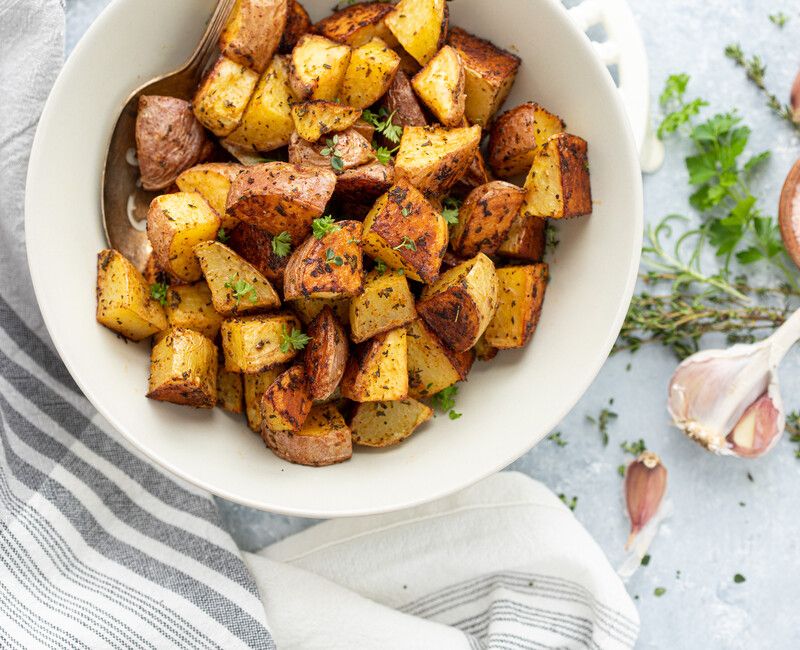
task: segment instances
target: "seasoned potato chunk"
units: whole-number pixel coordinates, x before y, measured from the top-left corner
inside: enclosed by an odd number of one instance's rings
[[[287,266],[284,281],[284,294],[286,301],[302,297],[321,298],[350,297],[361,293],[363,280],[363,263],[361,247],[359,243],[361,239],[362,223],[355,221],[341,221],[330,231],[319,239],[316,235],[310,237],[292,255]]]
[[[425,65],[436,53],[446,40],[448,27],[448,10],[445,0],[401,0],[396,6],[394,11],[386,16],[385,22],[402,47],[418,61],[420,65]]]
[[[491,345],[486,340],[486,333],[479,339],[474,348],[474,351],[478,360],[485,361],[490,361],[495,358],[499,349]]]
[[[445,46],[433,57],[411,81],[412,86],[418,96],[444,126],[453,127],[461,125],[465,112],[466,95],[465,90],[465,77],[464,66],[457,51],[449,46]]]
[[[448,348],[430,328],[420,318],[407,325],[408,370],[409,378],[409,396],[418,399],[429,397],[458,382],[466,379],[474,360],[473,351],[455,352]]]
[[[412,279],[428,283],[433,282],[438,275],[442,259],[447,247],[448,237],[447,224],[444,219],[416,189],[407,183],[398,183],[376,202],[364,222],[363,248],[366,253],[375,259],[379,259],[393,269],[402,269]]]
[[[162,306],[151,297],[150,289],[142,275],[129,260],[116,250],[108,249],[98,253],[97,274],[97,300],[96,319],[101,324],[133,341],[139,341],[167,328],[167,320]]]
[[[238,414],[243,412],[243,398],[244,394],[242,376],[238,373],[229,372],[224,369],[224,364],[218,364],[217,385],[217,406],[229,412]]]
[[[354,342],[360,343],[376,335],[407,324],[417,317],[414,298],[410,290],[406,275],[387,270],[384,272],[372,271],[365,278],[363,293],[351,299],[350,310],[351,337]]]
[[[341,384],[341,396],[357,402],[404,400],[408,394],[408,380],[406,330],[402,327],[379,335],[356,347],[348,363]]]
[[[336,43],[322,36],[307,33],[299,40],[292,53],[292,68],[291,83],[295,96],[301,99],[312,99],[335,100],[339,95],[352,52],[348,46]]]
[[[389,46],[393,47],[397,45],[397,41],[385,23],[386,16],[393,11],[394,7],[390,2],[369,2],[367,3],[357,3],[345,8],[318,22],[315,27],[320,34],[331,40],[348,45],[353,48],[357,48],[377,37],[386,42]]]
[[[287,16],[287,0],[236,0],[219,40],[219,47],[223,55],[258,72],[263,73],[277,49],[286,26]]]
[[[372,202],[389,190],[394,181],[394,165],[390,162],[385,164],[375,161],[342,171],[337,177],[337,183],[335,191],[335,197],[343,201],[350,201],[362,205],[366,205],[366,209],[360,214],[365,216],[372,207]],[[344,206],[340,206],[345,213],[349,214]],[[361,215],[352,214],[350,216],[356,217]]]
[[[565,124],[558,116],[549,112],[534,102],[527,102],[501,114],[493,123],[488,148],[489,163],[496,176],[503,178],[512,178],[528,173],[532,165],[536,148],[544,143],[553,135],[564,132]]]
[[[227,136],[238,126],[259,79],[259,75],[245,66],[225,57],[221,56],[198,87],[192,102],[195,115],[200,122],[214,134],[221,137]]]
[[[266,231],[246,223],[241,223],[230,232],[228,244],[236,253],[251,264],[277,288],[282,288],[285,269],[290,255],[278,246],[278,253],[273,245],[273,236]],[[279,256],[279,252],[285,254]]]
[[[424,194],[430,196],[445,193],[465,174],[477,153],[481,137],[481,128],[477,126],[448,129],[441,127],[406,127],[403,132],[400,147],[395,163],[395,171],[397,179],[405,179]]]
[[[289,305],[298,316],[303,324],[308,325],[327,307],[331,309],[338,319],[343,325],[347,326],[349,322],[349,317],[350,299],[346,298],[313,298],[301,297],[291,301]]]
[[[494,180],[486,165],[483,155],[479,149],[473,159],[464,175],[459,179],[452,189],[452,193],[461,196],[465,196],[475,188],[490,182]]]
[[[285,231],[289,233],[293,245],[297,245],[305,239],[310,232],[312,220],[322,215],[335,187],[336,177],[333,171],[310,166],[304,167],[282,162],[271,162],[250,167],[236,178],[231,187],[227,203],[227,212],[241,221],[263,229],[275,237]]]
[[[269,387],[286,368],[283,366],[277,366],[261,372],[253,374],[246,374],[242,375],[247,422],[250,429],[256,433],[261,433],[261,401],[264,393]]]
[[[211,291],[214,309],[222,315],[229,316],[262,310],[276,309],[280,307],[280,298],[270,283],[256,268],[219,241],[201,243],[195,247],[195,253],[199,260],[207,283]]]
[[[296,364],[277,377],[264,393],[261,402],[261,414],[262,430],[266,429],[273,432],[284,431],[296,432],[300,429],[308,416],[312,406],[312,400],[308,381],[302,364]]]
[[[531,262],[542,262],[545,253],[547,234],[547,220],[534,217],[529,217],[519,214],[514,220],[505,241],[499,248],[497,252],[503,257]]]
[[[449,347],[456,351],[465,351],[473,347],[487,327],[497,308],[498,281],[494,265],[486,255],[480,253],[474,258],[447,271],[432,285],[425,288],[417,305],[418,313]]]
[[[547,284],[548,268],[547,264],[535,264],[527,266],[507,267],[496,270],[500,288],[498,296],[498,308],[485,333],[485,343],[499,349],[521,348],[531,339],[539,320]]]
[[[298,103],[292,106],[291,115],[295,129],[300,137],[309,142],[317,142],[322,136],[332,132],[344,131],[354,125],[361,116],[361,110],[337,102],[322,100],[315,100]]]
[[[241,165],[233,163],[206,163],[189,168],[179,175],[175,181],[181,192],[195,192],[200,194],[219,216],[221,220],[221,226],[227,230],[232,229],[239,221],[226,214],[226,203],[231,184],[237,175],[245,168]]]
[[[289,160],[292,164],[318,167],[328,170],[333,169],[337,174],[360,167],[375,160],[375,155],[371,144],[355,129],[351,128],[341,133],[336,133],[317,143],[310,143],[300,137],[297,133],[293,133],[289,146]]]
[[[225,360],[225,367],[228,371],[248,374],[257,373],[269,368],[291,361],[298,354],[292,345],[287,344],[286,337],[300,330],[300,324],[295,316],[286,314],[232,318],[223,322],[221,329],[221,337]]]
[[[455,26],[449,31],[448,44],[458,51],[463,62],[466,75],[466,115],[470,122],[486,128],[489,124],[492,117],[505,101],[514,83],[521,62],[520,57],[498,48],[488,41],[477,37]]]
[[[172,328],[154,345],[151,354],[151,366],[147,398],[202,408],[213,408],[217,401],[217,386],[218,352],[216,347],[208,338],[193,330],[178,328]]]
[[[291,117],[291,105],[293,97],[289,81],[290,68],[287,58],[280,56],[275,56],[260,79],[238,125],[225,139],[225,143],[242,151],[255,152],[268,152],[288,144],[291,135],[294,129],[294,124]]]
[[[451,234],[451,248],[458,255],[465,258],[472,257],[480,252],[489,255],[493,255],[504,240],[521,206],[526,193],[521,188],[503,181],[494,181],[473,189],[459,209],[458,222]]]
[[[166,307],[167,318],[170,326],[195,330],[213,341],[219,332],[223,318],[214,308],[210,289],[206,283],[201,281],[190,285],[176,285],[169,287],[167,292]]]
[[[284,431],[275,433],[264,427],[262,431],[262,436],[267,446],[279,457],[293,463],[312,466],[324,466],[346,461],[352,456],[352,443],[350,431],[338,410],[331,404],[313,406],[301,430],[297,432]]]
[[[347,337],[341,324],[330,307],[325,307],[307,328],[307,334],[310,340],[307,345],[304,359],[305,373],[308,380],[311,396],[314,400],[320,401],[327,400],[334,393],[340,382],[344,372],[349,354],[349,349]]]
[[[221,223],[220,218],[199,193],[180,192],[156,197],[150,205],[147,217],[147,234],[159,266],[166,272],[183,282],[194,282],[201,278],[201,269],[193,249],[198,243],[215,239]]]
[[[532,166],[525,183],[526,196],[521,214],[536,217],[565,218],[591,214],[592,210],[592,202],[586,141],[577,136],[563,133],[552,136],[536,152]]]
[[[301,3],[296,0],[288,0],[288,6],[286,26],[281,39],[279,47],[279,51],[284,54],[289,54],[302,36],[308,33],[313,33],[314,28],[309,15]]]
[[[427,126],[427,120],[418,101],[407,75],[403,70],[398,70],[386,94],[384,101],[385,107],[388,113],[393,115],[393,122],[401,126]]]
[[[375,38],[353,50],[343,83],[341,93],[341,98],[343,102],[360,109],[366,108],[377,102],[388,90],[400,65],[400,58],[381,38]]]
[[[398,444],[410,436],[418,427],[432,418],[433,412],[431,408],[413,399],[409,398],[401,401],[359,403],[350,422],[353,443],[357,445],[382,448]]]

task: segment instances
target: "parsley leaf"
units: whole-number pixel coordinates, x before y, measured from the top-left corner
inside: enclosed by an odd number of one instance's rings
[[[404,248],[412,251],[416,251],[417,249],[416,243],[408,236],[404,236],[402,242],[398,245],[392,248],[399,251],[399,250]]]
[[[162,306],[166,306],[167,302],[167,297],[168,285],[163,282],[157,282],[152,284],[150,288],[150,294],[152,298],[159,302]]]
[[[383,165],[388,165],[391,161],[394,154],[399,150],[399,146],[391,150],[386,147],[381,146],[376,148],[376,142],[373,142],[373,147],[374,151],[377,161]]]
[[[255,286],[239,278],[238,274],[229,277],[224,286],[226,288],[231,289],[232,297],[235,301],[238,304],[242,298],[247,297],[251,303],[255,304],[258,300],[257,293]]]
[[[289,333],[285,324],[284,323],[282,329],[280,349],[282,353],[288,353],[292,349],[298,351],[304,349],[307,344],[310,340],[310,338],[300,330],[293,328],[291,334]]]
[[[632,443],[626,442],[621,443],[620,447],[624,451],[636,457],[640,456],[646,450],[646,446],[643,440],[639,438],[639,440]]]
[[[459,221],[459,212],[462,202],[460,199],[453,197],[446,197],[441,204],[443,205],[442,216],[449,225],[456,225]]]
[[[561,431],[558,431],[553,433],[548,436],[548,440],[553,442],[559,447],[565,447],[568,443],[567,441],[563,440]]]
[[[317,239],[320,240],[327,235],[335,232],[341,229],[340,225],[336,224],[332,216],[328,215],[328,216],[321,217],[313,220],[312,225],[313,236]]]
[[[221,227],[218,232],[217,236],[217,240],[222,243],[226,243],[229,241],[230,237],[225,228]]]
[[[326,251],[326,255],[325,260],[327,264],[332,264],[336,266],[342,266],[344,262],[341,256],[336,255],[332,248],[328,248]]]
[[[374,268],[379,275],[383,276],[387,269],[387,265],[381,260],[379,259],[375,261],[375,265]]]
[[[381,108],[377,113],[367,109],[362,112],[362,118],[368,123],[375,128],[375,132],[384,136],[390,142],[394,144],[399,143],[403,132],[403,127],[393,123],[393,119],[395,112],[388,114],[385,108]]]
[[[271,246],[275,255],[282,258],[287,256],[291,250],[291,236],[287,231],[283,231],[272,238]]]
[[[458,389],[457,385],[452,385],[442,390],[433,396],[433,401],[436,408],[443,412],[448,412],[448,415],[451,420],[459,419],[463,415],[454,410],[455,402],[455,397],[458,393]]]

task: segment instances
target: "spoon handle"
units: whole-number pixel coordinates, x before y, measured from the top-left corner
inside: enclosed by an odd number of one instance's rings
[[[198,83],[206,68],[211,56],[215,52],[218,41],[231,10],[236,0],[219,0],[217,6],[208,23],[206,30],[194,52],[184,67],[184,71],[190,72]]]

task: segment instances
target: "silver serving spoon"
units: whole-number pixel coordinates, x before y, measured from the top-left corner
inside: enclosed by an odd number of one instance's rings
[[[149,204],[157,193],[144,190],[138,185],[139,171],[132,158],[135,151],[135,126],[139,97],[143,95],[165,95],[187,100],[191,98],[212,57],[216,58],[216,45],[235,0],[219,0],[201,40],[187,63],[177,70],[152,80],[137,89],[128,97],[121,111],[110,139],[101,182],[102,191],[101,202],[102,217],[107,240],[110,246],[123,254],[139,269],[143,271],[151,249],[144,227]]]

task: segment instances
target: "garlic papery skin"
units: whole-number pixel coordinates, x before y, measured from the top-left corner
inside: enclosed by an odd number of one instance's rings
[[[646,450],[634,461],[630,463],[626,471],[624,484],[626,505],[631,524],[631,529],[625,548],[629,549],[640,531],[652,518],[657,512],[666,491],[667,481],[667,471],[657,454]]]

